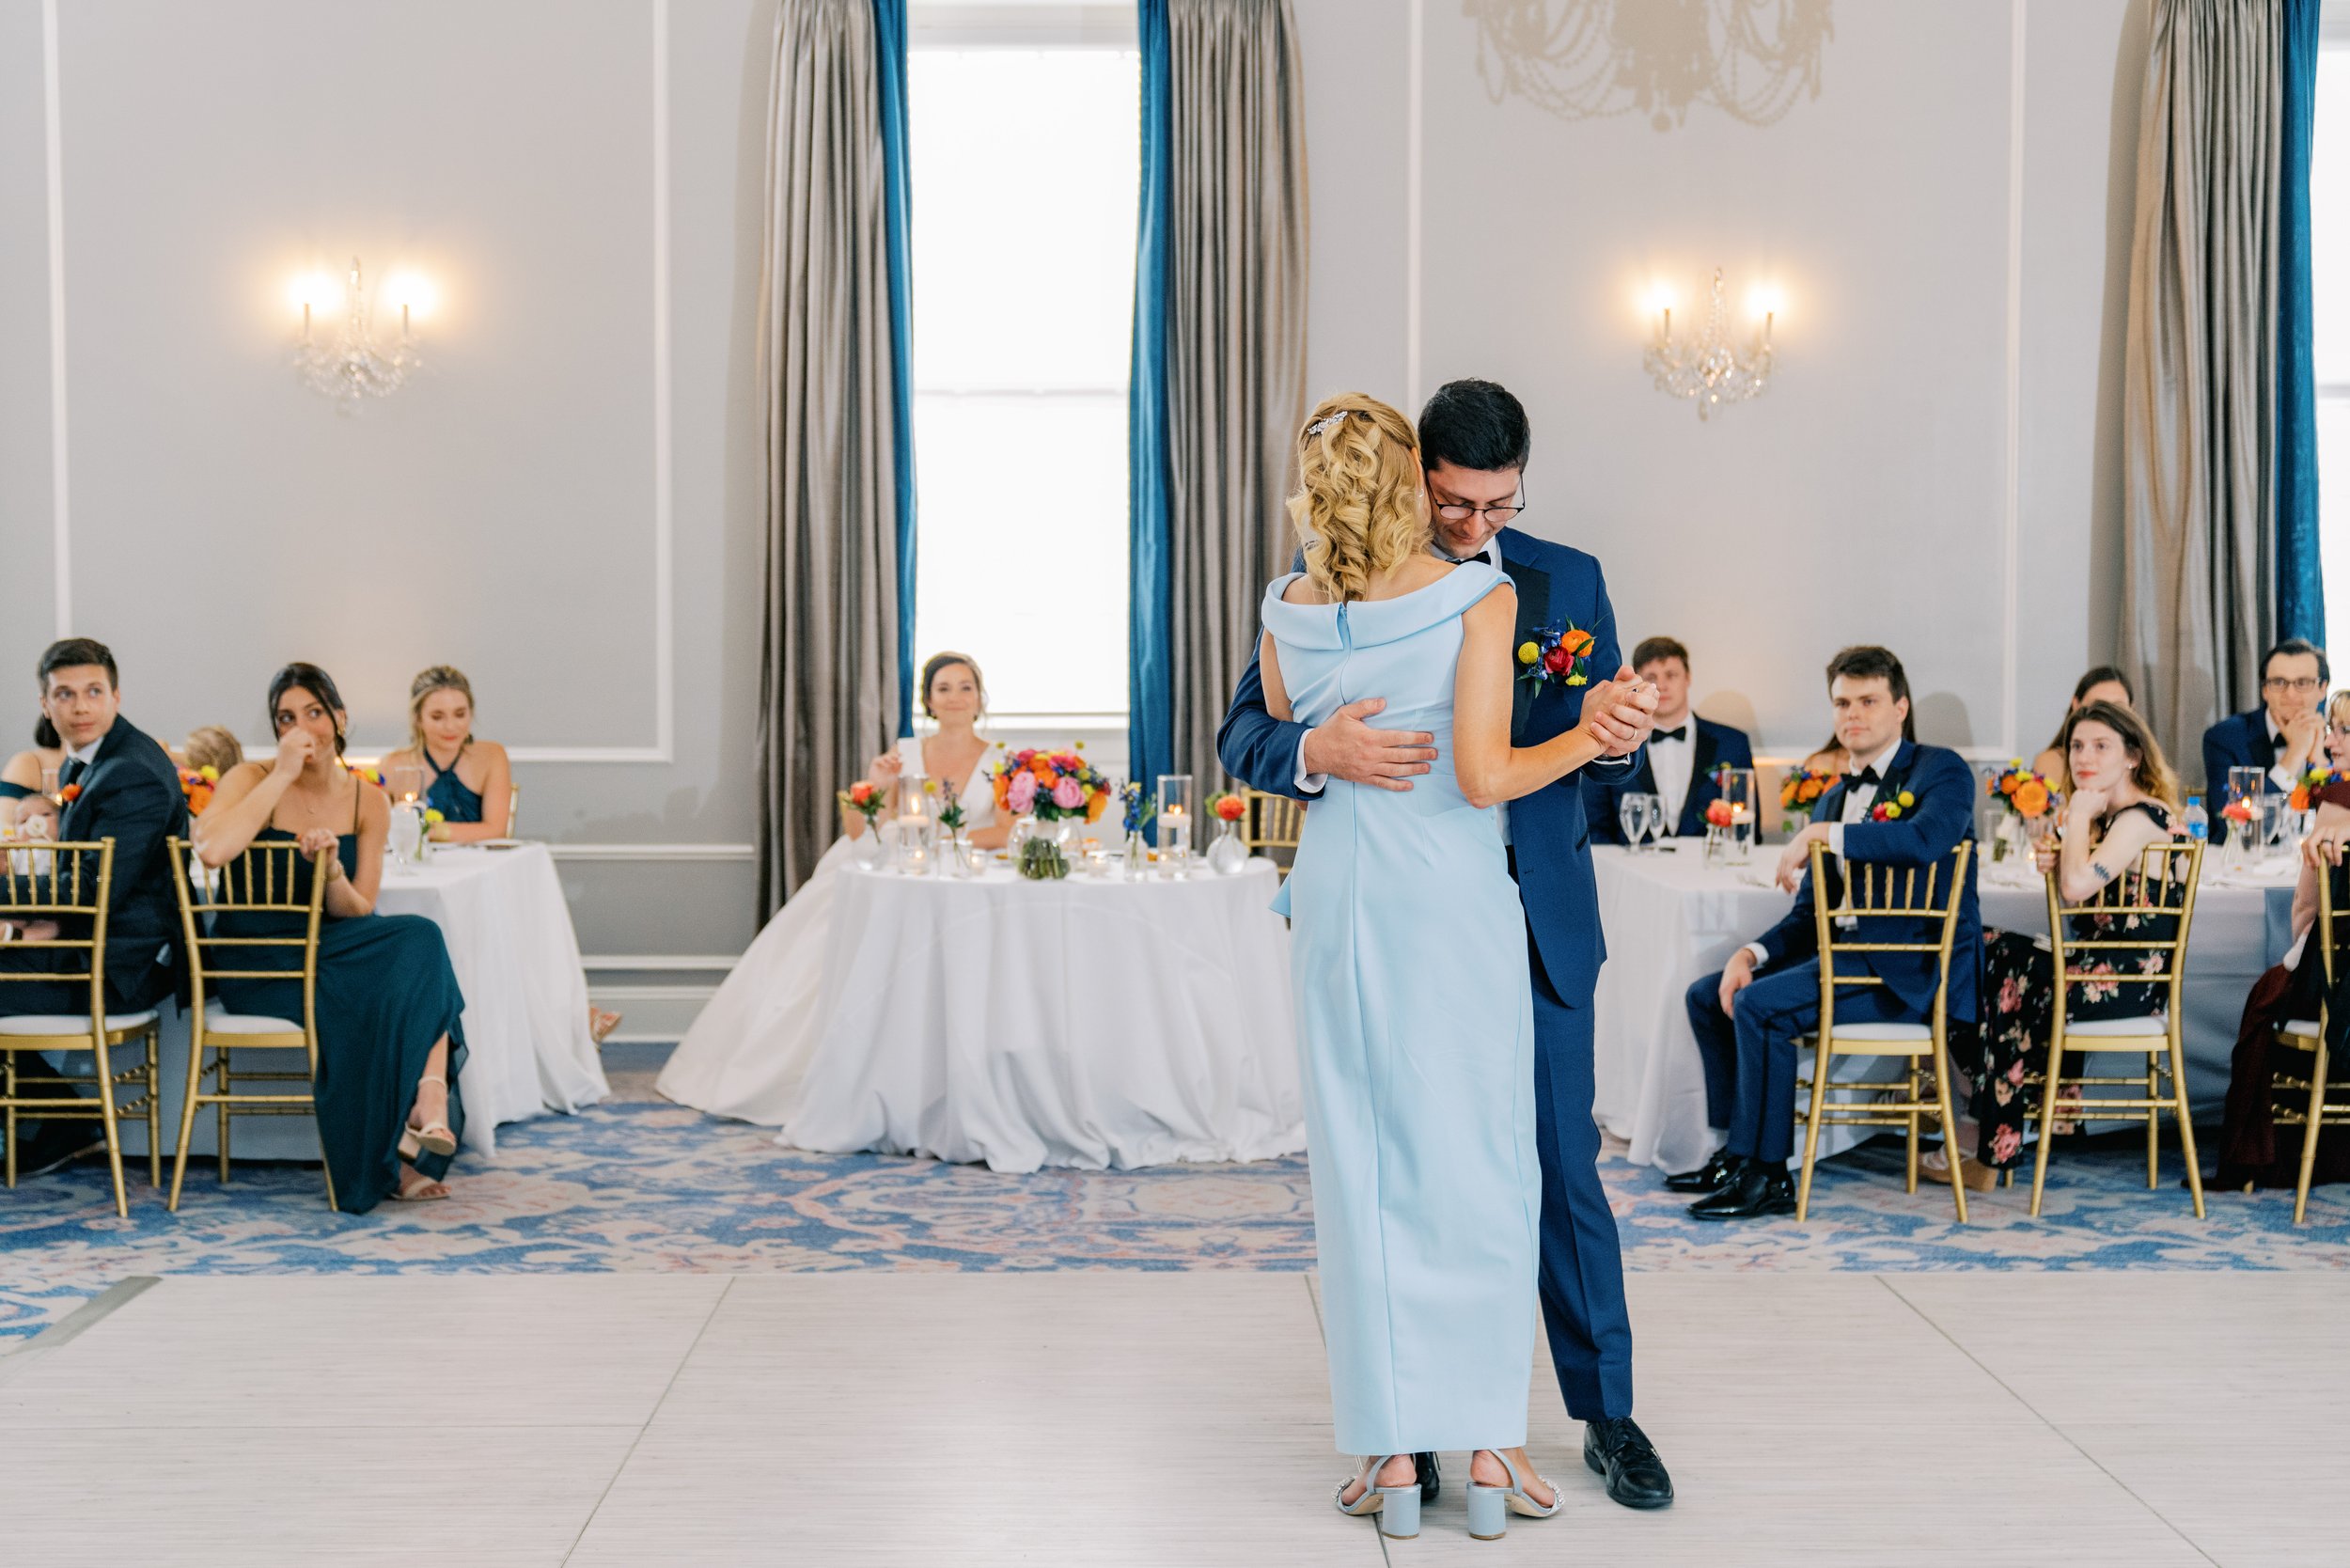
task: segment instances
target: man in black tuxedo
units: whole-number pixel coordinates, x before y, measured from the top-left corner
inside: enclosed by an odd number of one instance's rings
[[[2222,813],[2232,767],[2259,767],[2264,771],[2264,793],[2290,793],[2308,768],[2328,766],[2324,705],[2330,674],[2325,651],[2300,638],[2283,640],[2268,651],[2262,662],[2262,707],[2221,719],[2205,731],[2202,744],[2212,841],[2225,843],[2229,823]]]
[[[1634,768],[1618,776],[1584,770],[1581,786],[1593,842],[1624,843],[1618,804],[1627,794],[1655,793],[1663,800],[1665,832],[1675,837],[1703,837],[1705,808],[1720,792],[1713,776],[1719,767],[1753,768],[1751,746],[1745,731],[1695,715],[1690,705],[1690,666],[1687,648],[1670,636],[1651,636],[1636,646],[1631,662],[1638,676],[1655,687],[1659,698],[1650,745],[1636,756]]]
[[[67,754],[58,779],[65,800],[58,838],[74,841],[115,840],[105,958],[106,1007],[116,1016],[153,1009],[177,990],[180,926],[166,839],[188,832],[189,816],[176,769],[165,748],[121,717],[118,668],[110,650],[91,638],[70,638],[53,644],[41,656],[38,671],[41,710],[57,730]],[[12,978],[0,981],[0,1015],[87,1012],[87,981]],[[38,1174],[95,1145],[86,1122],[20,1121],[20,1170]],[[20,977],[78,967],[87,960],[79,952],[12,944],[0,947],[0,969]]]

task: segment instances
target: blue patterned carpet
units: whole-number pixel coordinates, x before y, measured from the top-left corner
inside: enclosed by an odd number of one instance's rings
[[[30,1335],[116,1281],[134,1275],[439,1272],[1179,1269],[1303,1270],[1313,1262],[1310,1211],[1303,1160],[1118,1172],[1046,1171],[1025,1177],[896,1157],[812,1155],[777,1148],[765,1132],[647,1098],[647,1074],[621,1074],[614,1102],[572,1118],[547,1118],[501,1129],[498,1163],[460,1162],[452,1200],[342,1217],[326,1210],[316,1168],[243,1165],[227,1189],[193,1167],[180,1215],[167,1214],[159,1194],[134,1184],[131,1218],[114,1216],[102,1163],[85,1163],[0,1195],[0,1337]],[[1810,1221],[1708,1226],[1689,1220],[1658,1174],[1610,1156],[1601,1167],[1635,1270],[2189,1269],[2350,1269],[2350,1187],[2313,1193],[2309,1227],[2292,1227],[2290,1193],[2209,1194],[2210,1219],[2193,1218],[2175,1153],[2166,1155],[2163,1188],[2145,1189],[2141,1155],[2123,1141],[2098,1147],[2060,1146],[2044,1219],[2028,1217],[2024,1187],[1975,1198],[1970,1227],[1956,1226],[1945,1188],[1904,1194],[1894,1145],[1864,1148],[1822,1166]]]

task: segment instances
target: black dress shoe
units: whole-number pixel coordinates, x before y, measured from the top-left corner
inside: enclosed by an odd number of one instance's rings
[[[1418,1471],[1423,1506],[1434,1504],[1441,1487],[1436,1454],[1430,1452],[1423,1452],[1413,1455]]]
[[[1630,1417],[1606,1419],[1587,1423],[1583,1450],[1586,1466],[1605,1478],[1606,1491],[1611,1499],[1624,1507],[1646,1510],[1666,1507],[1675,1498],[1670,1478],[1648,1437]]]
[[[1782,1165],[1747,1158],[1730,1181],[1717,1191],[1689,1207],[1688,1214],[1696,1219],[1714,1221],[1738,1220],[1794,1214],[1797,1208],[1793,1181]]]
[[[28,1120],[19,1121],[18,1172],[20,1179],[49,1174],[89,1153],[103,1152],[106,1146],[102,1133],[95,1130],[96,1123],[70,1120],[53,1120],[33,1123]]]
[[[1724,1150],[1717,1151],[1700,1168],[1694,1170],[1667,1176],[1664,1184],[1668,1191],[1704,1195],[1716,1192],[1728,1184],[1739,1163],[1739,1157]]]

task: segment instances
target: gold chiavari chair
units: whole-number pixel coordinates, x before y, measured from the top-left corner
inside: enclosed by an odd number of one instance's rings
[[[509,784],[509,820],[503,837],[512,839],[519,839],[519,803],[520,792],[519,785]]]
[[[2280,1061],[2272,1081],[2275,1124],[2304,1126],[2293,1222],[2303,1225],[2322,1127],[2350,1123],[2350,1084],[2334,1079],[2327,1038],[2335,983],[2350,961],[2350,867],[2323,869],[2318,878],[2318,916],[2309,937],[2322,964],[2323,988],[2316,1018],[2287,1021],[2277,1029],[2274,1041],[2280,1049],[2295,1053],[2293,1067]]]
[[[1278,877],[1285,881],[1292,867],[1303,826],[1306,806],[1300,800],[1251,788],[1245,792],[1247,813],[1243,835],[1253,855],[1263,854],[1276,862]]]
[[[218,1176],[224,1185],[229,1181],[231,1118],[245,1115],[315,1115],[313,1086],[318,1061],[316,995],[319,938],[326,882],[324,850],[311,861],[309,877],[299,875],[304,856],[292,841],[258,841],[195,884],[190,876],[191,844],[173,839],[171,850],[193,995],[188,1081],[168,1200],[172,1212],[179,1207],[198,1107],[213,1106],[218,1119]],[[209,992],[224,980],[299,981],[303,1001],[300,1020],[228,1013]],[[273,914],[296,917],[304,924],[301,935],[224,936],[210,933],[208,917],[226,913]],[[295,1050],[304,1053],[303,1071],[258,1071],[232,1065],[232,1051]],[[272,949],[298,950],[299,967],[261,968],[239,957]],[[254,1084],[302,1086],[298,1091],[253,1092],[240,1087]],[[337,1208],[330,1168],[325,1173],[329,1208]]]
[[[2201,842],[2165,841],[2149,845],[2141,854],[2136,874],[2117,878],[2082,904],[2065,904],[2056,869],[2046,876],[2054,990],[2047,1069],[2025,1083],[2026,1121],[2039,1125],[2029,1214],[2039,1216],[2056,1124],[2060,1121],[2139,1121],[2146,1126],[2147,1186],[2153,1190],[2158,1183],[2159,1119],[2165,1111],[2176,1118],[2195,1215],[2206,1217],[2186,1084],[2182,1036],[2184,964],[2204,847]],[[2118,980],[2159,988],[2157,1008],[2142,1016],[2078,1021],[2068,1018],[2068,1000],[2076,988],[2113,984]],[[2147,1068],[2142,1075],[2107,1075],[2066,1073],[2062,1059],[2069,1053],[2086,1058],[2101,1052],[2145,1056]],[[2175,928],[2166,940],[2133,933],[2133,925],[2175,918]],[[2092,1087],[2138,1089],[2144,1096],[2087,1099],[2078,1092]],[[2098,922],[2114,934],[2076,938],[2070,930],[2073,917]],[[2137,968],[2119,971],[2088,967],[2107,952]],[[2144,959],[2159,955],[2159,973],[2143,967]],[[2029,1108],[2034,1090],[2042,1095],[2037,1110]]]
[[[115,839],[104,840],[17,844],[0,852],[0,920],[58,922],[61,933],[56,938],[10,946],[59,954],[59,964],[39,970],[0,968],[0,999],[11,980],[60,982],[88,987],[87,1012],[0,1016],[0,1107],[5,1107],[6,1185],[17,1186],[19,1114],[28,1112],[43,1120],[101,1120],[118,1217],[128,1215],[119,1131],[120,1121],[142,1115],[147,1121],[151,1185],[160,1185],[157,1011],[108,1014],[105,1006],[105,949]],[[93,1072],[70,1075],[42,1058],[89,1052]],[[141,1059],[119,1071],[114,1066],[114,1050],[135,1042],[142,1046]],[[73,1091],[81,1086],[97,1089],[95,1103]],[[118,1089],[140,1090],[127,1100],[118,1100]]]
[[[1907,1134],[1906,1191],[1918,1191],[1920,1116],[1935,1115],[1949,1151],[1958,1150],[1948,1050],[1948,985],[1971,842],[1927,867],[1904,867],[1847,861],[1832,880],[1826,845],[1814,843],[1810,854],[1820,960],[1820,1018],[1810,1075],[1798,1077],[1796,1120],[1805,1134],[1795,1217],[1807,1220],[1820,1131],[1825,1126],[1904,1127]],[[1884,984],[1856,959],[1863,953],[1930,955],[1936,965],[1937,982],[1929,1021],[1838,1024],[1834,1017],[1839,991]],[[1835,1079],[1837,1057],[1908,1058],[1904,1098],[1902,1080]],[[1871,932],[1912,927],[1929,921],[1939,933],[1932,940],[1871,940]],[[1966,1197],[1957,1158],[1951,1157],[1950,1174],[1958,1222],[1967,1223]],[[1829,1101],[1830,1092],[1858,1097]]]

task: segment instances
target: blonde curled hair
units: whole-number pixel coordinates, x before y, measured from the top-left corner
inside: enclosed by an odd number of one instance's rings
[[[1342,393],[1323,400],[1313,411],[1297,447],[1299,488],[1287,503],[1310,581],[1333,603],[1360,601],[1373,576],[1391,569],[1427,547],[1431,530],[1422,502],[1420,452],[1413,426],[1399,411],[1363,393]]]
[[[410,698],[410,745],[421,760],[428,756],[422,720],[423,710],[428,699],[437,692],[447,690],[462,694],[470,709],[478,709],[467,676],[454,666],[440,665],[428,667],[417,675],[412,683]]]

